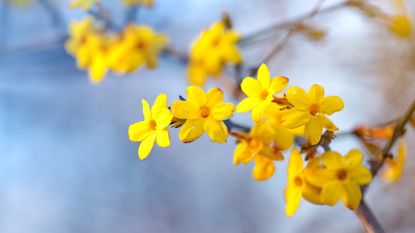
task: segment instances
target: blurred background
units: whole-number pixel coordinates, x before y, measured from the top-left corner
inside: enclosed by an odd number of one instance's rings
[[[171,101],[184,93],[187,86],[186,65],[171,57],[163,56],[157,69],[153,71],[143,69],[130,75],[119,77],[110,74],[99,86],[89,83],[86,72],[78,70],[74,58],[67,54],[63,46],[69,22],[84,17],[86,13],[79,9],[68,9],[69,1],[33,1],[23,8],[4,1],[0,2],[0,233],[111,232],[181,232],[219,233],[246,232],[364,232],[357,218],[340,203],[335,208],[311,205],[303,201],[296,215],[290,219],[285,216],[283,194],[286,183],[286,162],[279,162],[273,179],[259,183],[251,178],[252,165],[235,167],[231,164],[235,143],[233,139],[224,144],[212,144],[206,136],[188,145],[178,141],[177,130],[172,130],[172,145],[165,149],[156,146],[147,160],[141,162],[137,157],[137,144],[129,141],[127,131],[130,124],[142,119],[140,102],[143,97],[152,102],[159,93],[167,93]],[[345,109],[331,118],[341,130],[349,130],[359,123],[372,125],[389,121],[401,115],[415,96],[415,39],[411,38],[400,39],[391,34],[384,25],[352,8],[347,7],[314,16],[309,22],[327,33],[322,40],[314,41],[300,35],[293,35],[281,51],[268,64],[273,74],[290,77],[290,84],[307,88],[314,83],[323,84],[328,95],[339,95],[345,100]],[[170,44],[178,50],[187,52],[191,41],[205,28],[219,19],[224,11],[229,12],[235,28],[244,34],[306,14],[315,6],[316,1],[292,0],[208,0],[204,1],[182,0],[157,0],[153,8],[140,10],[137,21],[149,25],[170,37]],[[411,128],[407,133],[408,157],[402,179],[396,184],[386,185],[377,180],[368,192],[367,201],[388,232],[415,232],[414,212],[415,204],[414,133]],[[272,38],[242,48],[245,64],[255,66],[284,35],[283,31]],[[354,137],[342,137],[335,140],[332,148],[343,153],[360,145]],[[104,1],[115,20],[121,21],[126,11],[117,0]],[[216,81],[211,79],[207,87],[220,86],[228,93],[227,100],[236,103],[231,94],[229,76]],[[239,122],[249,124],[249,115],[236,116]],[[387,11],[390,1],[373,1]],[[414,2],[407,1],[408,12],[415,16]],[[322,8],[339,1],[326,0]]]

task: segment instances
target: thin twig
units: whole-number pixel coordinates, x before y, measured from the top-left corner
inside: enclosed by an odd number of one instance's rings
[[[376,217],[371,210],[364,200],[362,200],[359,206],[354,212],[363,226],[366,232],[369,233],[385,233],[384,229],[382,227],[378,221]]]

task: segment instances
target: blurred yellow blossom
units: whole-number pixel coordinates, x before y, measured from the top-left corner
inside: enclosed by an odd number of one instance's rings
[[[236,45],[240,38],[240,34],[233,30],[226,27],[224,22],[220,21],[215,23],[209,28],[202,32],[193,45],[191,49],[188,71],[188,75],[190,83],[200,86],[204,85],[205,81],[208,76],[213,76],[217,77],[221,74],[224,67],[227,63],[239,64],[242,60],[241,55]]]
[[[237,112],[246,112],[252,110],[252,118],[254,121],[258,121],[263,113],[266,107],[272,102],[274,98],[274,94],[276,94],[283,90],[288,84],[288,78],[280,76],[275,77],[271,79],[270,74],[268,67],[263,63],[258,70],[257,79],[250,77],[244,78],[241,84],[241,88],[243,92],[248,96],[239,103],[236,109]]]
[[[337,96],[324,96],[324,89],[320,85],[314,84],[307,93],[299,87],[291,87],[287,90],[286,97],[293,106],[293,108],[288,110],[284,120],[283,125],[289,128],[297,128],[304,125],[304,132],[309,144],[313,145],[317,144],[320,140],[323,128],[332,131],[338,130],[334,123],[325,116],[330,115],[343,109],[344,104],[341,98]]]
[[[166,47],[168,39],[165,35],[155,33],[149,26],[140,26],[131,24],[125,28],[119,37],[113,48],[109,58],[112,69],[118,73],[128,73],[136,70],[145,65],[152,70],[157,67],[158,57],[162,50]]]
[[[362,153],[358,150],[350,150],[346,156],[341,156],[338,152],[330,151],[326,152],[321,156],[321,160],[324,167],[321,168],[306,177],[307,181],[313,185],[321,188],[320,201],[325,204],[330,205],[335,205],[340,198],[347,207],[354,210],[359,206],[362,196],[360,185],[368,184],[372,178],[370,171],[365,167],[361,165],[363,158]]]
[[[85,11],[88,11],[91,7],[100,2],[100,0],[74,0],[70,3],[70,7],[72,8],[76,8],[80,7],[81,8]]]
[[[127,7],[131,7],[137,5],[142,5],[148,7],[152,7],[154,4],[154,0],[122,0],[123,5]]]
[[[397,10],[398,12],[390,17],[389,22],[389,30],[397,36],[399,37],[406,38],[410,37],[412,34],[412,28],[413,26],[406,9],[405,5],[404,0],[393,0],[393,4]]]
[[[167,96],[164,94],[160,94],[156,99],[154,103],[151,108],[146,100],[142,99],[143,112],[144,120],[130,125],[128,132],[130,140],[136,142],[141,142],[138,151],[138,155],[141,160],[145,159],[151,151],[155,141],[161,147],[166,147],[170,145],[170,140],[168,130],[167,128],[171,122],[173,116],[167,106]]]
[[[392,183],[398,181],[402,174],[406,157],[406,147],[405,143],[403,139],[401,139],[399,143],[398,150],[396,156],[397,157],[391,158],[389,157],[385,159],[384,169],[382,172],[382,176],[381,176],[384,181],[388,183]]]
[[[171,108],[175,117],[179,119],[187,119],[180,130],[179,135],[180,140],[186,143],[194,141],[202,135],[206,131],[211,140],[215,142],[222,143],[226,142],[228,135],[228,130],[223,121],[232,117],[234,109],[234,105],[231,103],[223,103],[224,96],[222,90],[218,88],[212,88],[206,93],[199,87],[195,86],[191,86],[186,89],[187,99],[185,100],[178,100],[174,102]]]

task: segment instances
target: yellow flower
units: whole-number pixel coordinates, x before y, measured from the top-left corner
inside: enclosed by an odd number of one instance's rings
[[[123,0],[122,2],[124,6],[129,7],[130,7],[137,5],[142,5],[148,7],[152,7],[154,3],[154,0]]]
[[[275,103],[271,103],[265,108],[260,120],[269,126],[273,130],[274,134],[273,139],[275,143],[280,150],[285,150],[289,148],[293,145],[295,136],[300,135],[297,129],[291,130],[293,129],[288,129],[282,125],[283,119],[286,112],[280,109],[283,107]]]
[[[7,0],[4,2],[8,2],[6,3],[13,5],[17,7],[27,7],[36,2],[34,1],[36,0]]]
[[[286,97],[293,106],[293,109],[287,110],[287,114],[283,122],[284,127],[293,129],[301,126],[305,126],[304,131],[306,138],[311,145],[317,144],[320,140],[323,128],[331,131],[335,131],[339,129],[325,116],[330,115],[343,109],[344,104],[341,98],[337,96],[330,96],[324,97],[324,89],[320,85],[314,84],[307,93],[302,89],[298,87],[291,87],[287,90]]]
[[[331,151],[325,153],[321,156],[321,160],[324,167],[310,174],[305,179],[313,185],[321,188],[320,201],[325,204],[330,205],[335,205],[340,198],[347,207],[354,210],[359,206],[362,196],[360,186],[367,184],[371,181],[372,177],[371,174],[367,168],[361,165],[363,158],[362,153],[358,150],[351,150],[347,155],[343,157],[339,153]]]
[[[151,151],[155,141],[161,147],[166,147],[170,145],[170,140],[168,130],[167,128],[171,122],[173,116],[167,106],[167,96],[164,94],[160,94],[156,99],[151,109],[147,101],[143,99],[142,101],[144,120],[130,125],[128,132],[130,140],[136,142],[141,142],[140,147],[139,145],[138,155],[141,160],[145,159]]]
[[[270,73],[266,65],[262,64],[259,69],[257,76],[257,80],[251,77],[244,78],[241,84],[241,90],[249,97],[247,97],[239,103],[236,109],[237,112],[246,112],[252,109],[252,118],[254,121],[258,121],[263,113],[265,108],[273,101],[274,95],[278,93],[284,89],[288,83],[288,78],[279,76],[271,79],[270,77]]]
[[[399,13],[392,15],[389,20],[389,30],[397,36],[403,38],[407,38],[411,36],[412,32],[412,23],[407,12],[405,5],[403,0],[394,0],[393,3],[396,8],[398,8]]]
[[[130,25],[125,28],[113,49],[110,55],[109,61],[113,70],[119,73],[129,73],[138,69],[144,65],[153,70],[157,65],[158,61],[158,57],[162,50],[166,47],[168,39],[164,35],[155,33],[150,27],[144,26]]]
[[[264,122],[257,122],[248,133],[250,134],[238,132],[232,134],[238,139],[238,143],[235,149],[233,161],[235,165],[242,163],[246,164],[252,161],[256,162],[253,172],[253,178],[258,181],[263,181],[273,176],[275,169],[274,160],[283,160],[283,158],[281,147],[275,140],[276,136],[272,128]]]
[[[192,84],[201,86],[205,83],[207,76],[219,76],[222,72],[224,65],[228,63],[239,64],[242,60],[241,55],[236,45],[240,37],[239,33],[226,27],[224,22],[216,22],[209,28],[202,32],[191,48],[188,72],[189,80]]]
[[[76,8],[81,7],[84,11],[88,11],[91,7],[100,2],[100,0],[74,0],[70,3],[70,7],[72,8]]]
[[[180,140],[186,143],[194,141],[202,135],[205,130],[209,137],[215,142],[222,143],[226,142],[228,135],[228,130],[223,121],[232,117],[234,109],[234,105],[230,103],[223,103],[223,92],[218,88],[213,88],[206,93],[200,88],[196,86],[191,86],[186,89],[187,100],[178,100],[174,102],[171,109],[175,117],[179,119],[186,119],[186,120],[179,132],[179,136]]]
[[[386,158],[384,166],[384,169],[381,176],[384,181],[388,183],[392,183],[398,181],[402,174],[406,157],[406,147],[405,143],[403,139],[401,139],[398,147],[398,151],[396,157],[394,158]]]
[[[305,186],[305,179],[303,175],[303,161],[300,154],[298,150],[294,148],[291,153],[288,165],[288,169],[287,174],[288,178],[288,182],[287,186],[285,190],[286,210],[286,215],[290,217],[296,212],[300,203],[302,195],[303,190]]]

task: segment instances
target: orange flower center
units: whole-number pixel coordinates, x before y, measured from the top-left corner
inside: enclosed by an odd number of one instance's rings
[[[218,47],[220,43],[220,38],[215,38],[212,42],[212,47]]]
[[[136,44],[136,49],[139,50],[145,50],[145,46],[146,48],[145,44],[146,43],[144,43],[141,41]]]
[[[347,170],[343,169],[339,169],[337,172],[337,177],[340,181],[344,181],[347,177],[348,175]]]
[[[153,130],[157,129],[156,128],[156,122],[153,120],[152,119],[149,123],[149,128]]]
[[[320,112],[320,108],[319,105],[315,104],[312,104],[309,109],[310,114],[313,116],[318,115],[316,114]]]
[[[258,139],[252,138],[249,140],[249,146],[252,148],[257,148],[261,146],[262,146],[262,141]]]
[[[260,98],[264,100],[268,97],[269,93],[267,90],[263,90],[261,93],[260,97],[262,97]]]
[[[302,186],[303,182],[302,178],[301,178],[298,176],[296,176],[294,180],[294,182],[296,186]]]
[[[202,106],[200,109],[200,114],[202,118],[207,118],[210,114],[210,108],[206,107],[207,106]]]

